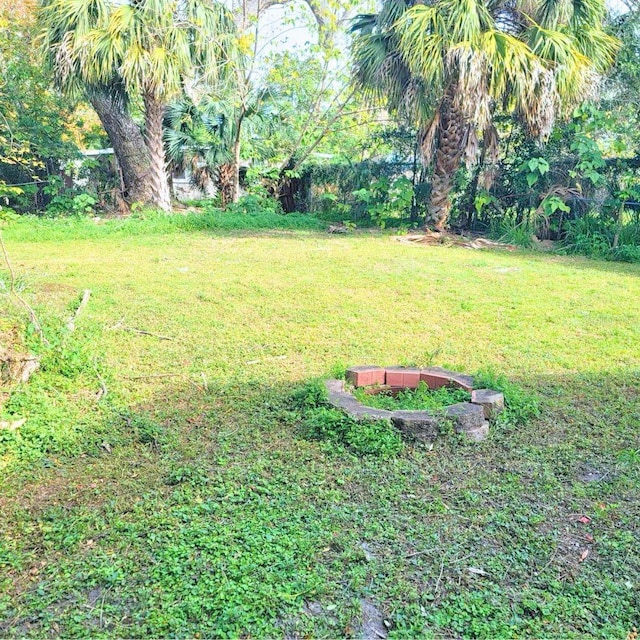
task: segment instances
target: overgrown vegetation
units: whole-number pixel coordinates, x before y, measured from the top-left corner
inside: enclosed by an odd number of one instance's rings
[[[638,6],[634,0],[608,8],[602,1],[498,3],[481,0],[288,1],[0,0],[0,221],[3,243],[0,278],[0,635],[46,637],[277,637],[636,638],[639,606],[640,273],[638,263],[640,242]],[[480,444],[446,432],[429,447],[405,443],[389,422],[355,422],[326,405],[324,386],[305,382],[324,374],[348,362],[426,362],[478,373],[477,383],[504,391],[507,407]],[[393,241],[389,234],[353,232],[363,226],[483,234],[554,254],[484,251]],[[452,392],[419,390],[388,401],[405,407],[450,402]],[[17,354],[32,367],[29,379],[8,374]],[[298,46],[286,38],[301,24],[308,30]]]
[[[407,389],[395,395],[384,393],[371,394],[362,389],[356,389],[354,394],[359,401],[365,405],[388,410],[428,410],[439,411],[452,404],[460,402],[470,402],[471,394],[461,389],[445,387],[436,390],[432,390],[422,381],[416,390]]]
[[[328,450],[344,448],[358,455],[371,455],[387,458],[402,451],[403,445],[399,432],[393,427],[389,421],[353,420],[344,413],[331,407],[327,401],[327,393],[322,380],[316,380],[308,383],[294,392],[293,397],[294,403],[300,411],[298,428],[303,437],[328,442]]]
[[[20,30],[8,30],[9,6],[0,14],[0,52],[11,81],[0,86],[0,106],[8,134],[0,138],[0,216],[7,219],[13,212],[57,216],[123,213],[143,203],[171,208],[166,162],[172,171],[234,213],[254,209],[308,213],[326,222],[409,230],[432,224],[465,233],[482,234],[531,249],[540,247],[616,261],[637,262],[640,233],[637,147],[638,11],[604,7],[599,1],[580,11],[557,12],[541,2],[522,15],[518,7],[509,7],[510,22],[491,4],[447,5],[426,41],[416,24],[428,23],[437,7],[383,1],[377,15],[364,2],[284,3],[296,24],[305,24],[314,38],[304,47],[281,47],[276,43],[287,34],[287,18],[276,28],[271,41],[261,47],[271,3],[231,8],[191,0],[181,10],[180,19],[151,2],[135,9],[94,4],[68,11],[68,0],[51,1],[38,16],[29,0],[21,0]],[[470,38],[504,45],[464,60],[444,52],[461,50]],[[211,40],[221,44],[204,65],[196,23],[203,18]],[[113,147],[120,160],[120,174],[107,154],[78,160],[77,149]],[[352,28],[355,84],[348,77],[348,52],[338,45],[346,28]],[[164,57],[153,73],[143,63],[150,40]],[[456,123],[460,106],[466,125],[450,129],[460,144],[445,145],[445,122]],[[587,89],[594,70],[604,77],[598,97]],[[40,62],[34,40],[37,33],[53,70]],[[101,55],[111,37],[121,53],[112,58]],[[63,99],[52,85],[53,77],[70,95]],[[472,23],[465,20],[470,10],[483,17]],[[503,31],[505,22],[520,26],[512,33]],[[491,59],[494,73],[488,77],[484,61]],[[143,137],[140,120],[154,136]],[[501,58],[501,51],[512,51],[514,58]],[[192,72],[194,66],[220,72]],[[14,85],[29,91],[11,95]],[[93,47],[92,63],[83,52]],[[93,26],[93,40],[83,27]],[[573,62],[558,65],[557,56]],[[526,25],[535,16],[536,29]]]

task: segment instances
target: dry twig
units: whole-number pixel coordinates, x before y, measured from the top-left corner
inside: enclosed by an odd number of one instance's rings
[[[113,326],[109,328],[112,330],[119,329],[139,334],[148,336],[155,337],[161,340],[172,341],[176,339],[174,337],[166,336],[159,334],[136,328],[127,326],[122,323],[124,319],[124,317]]]
[[[91,294],[91,290],[85,290],[81,301],[78,307],[67,323],[67,329],[72,332],[75,330],[75,321],[78,316],[82,311],[89,301]]]

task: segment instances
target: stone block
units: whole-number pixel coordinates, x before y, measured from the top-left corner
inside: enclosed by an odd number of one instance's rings
[[[394,411],[391,418],[392,424],[402,432],[406,436],[412,439],[423,442],[433,442],[436,438],[440,428],[441,420],[427,412],[423,411]]]
[[[485,421],[484,410],[482,406],[470,403],[459,403],[451,405],[445,409],[445,416],[454,422],[454,427],[457,432],[467,432],[474,431],[483,427]]]
[[[472,395],[471,402],[482,406],[484,410],[485,419],[491,419],[493,418],[504,410],[504,397],[503,393],[489,389],[481,389],[477,390],[473,390]]]
[[[489,434],[489,422],[485,421],[482,426],[476,429],[469,431],[464,432],[466,437],[471,440],[475,442],[479,442],[486,439]]]
[[[330,405],[343,411],[352,418],[356,420],[366,419],[383,420],[383,419],[390,420],[394,412],[368,407],[363,405],[350,393],[345,391],[343,382],[339,380],[327,380],[325,384],[328,392],[328,400]]]
[[[451,379],[452,385],[460,388],[468,392],[472,392],[474,385],[474,380],[473,376],[466,375],[462,374],[455,374]]]
[[[423,370],[421,373],[421,379],[430,389],[435,390],[440,388],[445,387],[450,385],[451,381],[449,377],[442,374],[437,373],[433,373],[428,371]]]
[[[346,374],[346,379],[355,387],[360,387],[385,384],[385,369],[377,366],[358,366],[347,369]]]

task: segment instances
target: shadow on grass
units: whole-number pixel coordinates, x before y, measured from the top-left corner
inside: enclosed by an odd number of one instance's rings
[[[399,457],[388,460],[353,455],[328,443],[306,441],[297,432],[299,417],[288,400],[291,390],[287,385],[232,382],[205,390],[192,384],[163,386],[149,402],[117,412],[99,428],[85,455],[55,464],[3,502],[7,538],[0,560],[9,577],[0,605],[1,633],[145,635],[347,636],[364,634],[363,616],[379,614],[385,628],[407,636],[429,633],[455,637],[565,636],[572,635],[623,637],[637,623],[640,507],[638,496],[640,452],[640,371],[613,371],[596,375],[532,378],[525,385],[541,394],[542,416],[522,426],[497,429],[485,443],[473,444],[451,435],[441,437],[432,448],[408,447]]]

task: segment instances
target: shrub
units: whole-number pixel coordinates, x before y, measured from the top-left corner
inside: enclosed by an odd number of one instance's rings
[[[612,250],[611,255],[614,260],[632,263],[640,263],[640,246],[632,245],[623,245]]]
[[[238,202],[229,204],[224,211],[233,214],[257,214],[262,213],[283,214],[280,202],[275,198],[271,197],[265,193],[250,193],[240,198]]]
[[[292,395],[292,399],[297,408],[303,409],[318,407],[325,405],[328,397],[326,387],[321,379],[315,379],[294,390]]]
[[[358,455],[370,455],[382,457],[390,457],[400,452],[403,448],[403,443],[399,432],[393,427],[389,421],[367,420],[356,421],[349,417],[339,410],[323,407],[318,407],[308,411],[304,417],[302,428],[304,435],[310,439],[327,441],[333,444],[347,447],[354,453]]]
[[[414,196],[414,188],[412,182],[403,175],[391,181],[384,176],[375,181],[367,188],[363,188],[353,192],[353,196],[364,205],[372,221],[382,228],[400,220],[409,218]]]
[[[94,212],[94,206],[98,201],[88,193],[76,193],[70,190],[59,195],[54,196],[46,208],[45,212],[49,217],[90,215]]]
[[[492,219],[491,224],[490,235],[499,241],[528,249],[533,247],[534,243],[533,237],[535,232],[532,225],[527,219],[519,222],[512,216],[505,216],[505,217]]]

